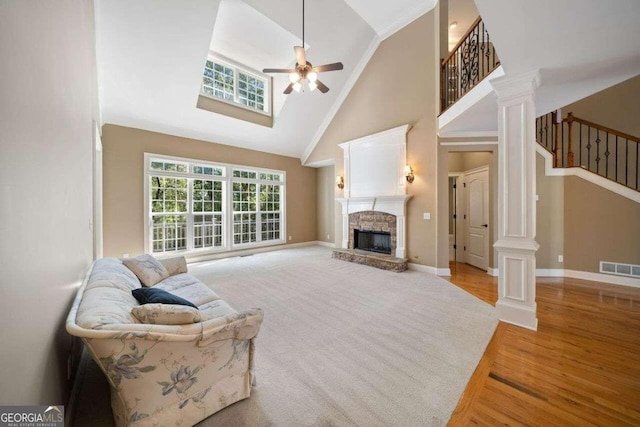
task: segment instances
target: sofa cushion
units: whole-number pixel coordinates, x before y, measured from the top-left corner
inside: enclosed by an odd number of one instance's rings
[[[126,324],[139,323],[131,313],[133,307],[138,305],[138,301],[132,296],[131,291],[123,291],[117,288],[101,287],[91,289],[85,289],[82,300],[79,306],[76,321],[79,326],[86,329],[97,329],[105,325],[118,324]]]
[[[143,254],[134,258],[129,258],[122,261],[124,265],[128,268],[139,278],[141,283],[145,286],[150,287],[170,276],[167,269],[157,260],[152,256],[147,254]]]
[[[169,276],[173,276],[177,274],[187,273],[188,272],[186,260],[184,256],[179,257],[175,257],[163,259],[158,260],[166,269],[169,275]]]
[[[209,318],[206,314],[202,313],[197,309],[187,306],[181,305],[152,303],[138,306],[132,308],[132,314],[141,322],[147,324],[181,325],[201,322]]]
[[[208,303],[212,301],[220,299],[212,290],[202,283],[198,282],[188,286],[179,288],[171,291],[171,293],[187,300],[198,306]]]
[[[140,304],[158,303],[165,304],[172,304],[192,307],[197,310],[197,306],[191,302],[181,297],[157,288],[139,288],[131,291],[132,294]]]
[[[131,290],[141,287],[140,281],[133,272],[124,265],[121,260],[114,258],[103,258],[94,264],[90,276],[87,281],[86,290],[101,287],[108,287],[120,289],[128,294]]]
[[[224,301],[219,299],[215,301],[210,302],[199,307],[201,312],[203,313],[210,319],[227,316],[228,315],[237,313],[237,311],[235,310]]]

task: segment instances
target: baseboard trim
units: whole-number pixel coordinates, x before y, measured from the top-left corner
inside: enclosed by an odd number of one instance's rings
[[[567,277],[580,279],[584,280],[595,281],[611,284],[625,286],[640,288],[640,279],[597,273],[581,271],[571,270],[564,270],[564,276]]]
[[[335,243],[320,241],[315,241],[316,245],[332,248],[334,248],[335,250],[336,246]]]
[[[408,264],[408,269],[410,270],[427,273],[439,276],[443,276],[447,277],[451,276],[451,272],[449,268],[438,268],[410,262]]]
[[[493,268],[489,267],[487,269],[487,274],[491,276],[496,277],[499,275],[499,272],[497,268]]]
[[[565,275],[565,270],[561,269],[536,269],[536,277],[564,277]]]
[[[296,243],[275,245],[248,249],[243,250],[223,252],[188,258],[187,261],[188,264],[194,264],[221,259],[252,255],[262,253],[295,248],[320,245],[324,246],[325,242],[313,241],[308,241],[306,242],[302,242]]]
[[[599,282],[616,285],[640,288],[640,279],[606,274],[566,269],[536,269],[536,277],[566,277]],[[498,269],[488,269],[487,274],[494,276],[498,276]]]

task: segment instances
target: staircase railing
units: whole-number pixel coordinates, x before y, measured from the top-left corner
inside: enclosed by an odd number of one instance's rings
[[[536,134],[538,142],[546,149],[554,155],[554,167],[564,168],[579,167],[640,192],[639,181],[639,160],[640,138],[576,117],[570,112],[565,119],[561,119],[557,112],[552,112],[538,118],[536,122]]]
[[[472,25],[462,37],[446,58],[442,59],[441,66],[440,86],[441,90],[441,113],[445,111],[499,66],[500,62],[488,32],[480,16]]]

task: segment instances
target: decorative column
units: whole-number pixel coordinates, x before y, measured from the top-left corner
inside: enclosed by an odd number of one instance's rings
[[[535,277],[536,263],[535,254],[539,247],[535,240],[536,232],[536,189],[535,92],[539,84],[539,73],[538,71],[513,78],[501,78],[490,81],[498,96],[498,123],[499,132],[498,179],[499,189],[498,212],[498,240],[494,245],[498,254],[499,282],[499,299],[496,305],[500,319],[506,322],[534,330],[537,330],[536,301],[535,303],[536,285]]]

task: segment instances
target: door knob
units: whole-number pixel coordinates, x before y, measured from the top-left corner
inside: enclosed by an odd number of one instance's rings
[[[482,226],[486,228],[488,228],[488,224],[483,224]]]

